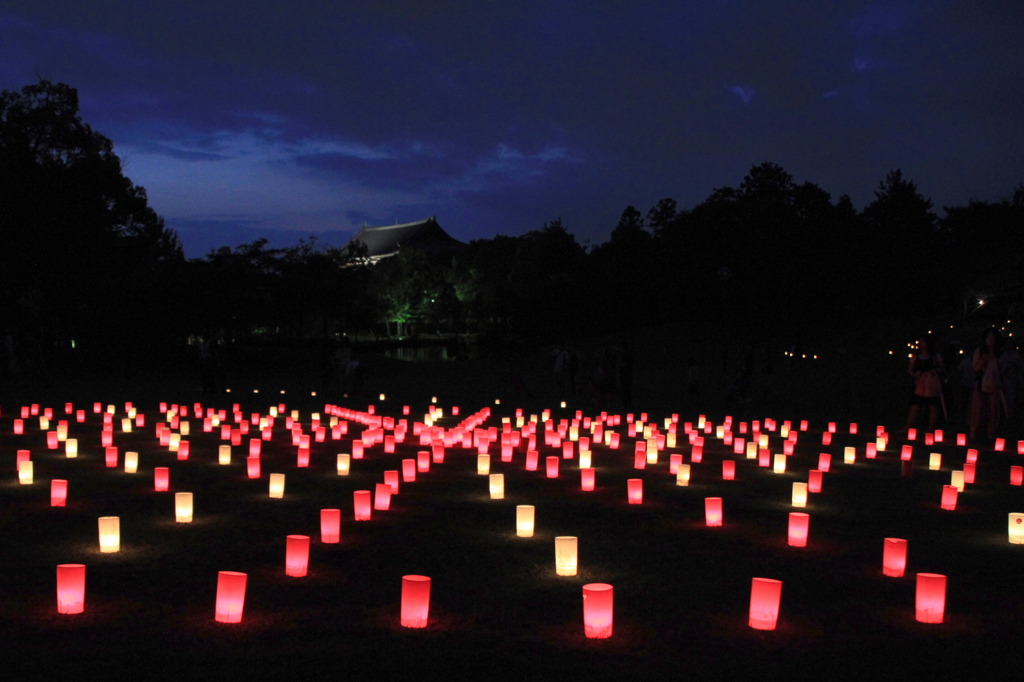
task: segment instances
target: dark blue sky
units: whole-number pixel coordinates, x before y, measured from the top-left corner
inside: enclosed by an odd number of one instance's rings
[[[130,178],[147,189],[153,207],[180,236],[190,257],[264,236],[283,246],[315,232],[341,244],[361,226],[411,221],[434,215],[453,236],[462,240],[523,233],[559,216],[583,244],[605,242],[626,204],[645,210],[666,196],[688,209],[722,186],[737,186],[751,166],[768,160],[862,209],[888,171],[900,167],[937,206],[1007,198],[1024,177],[1024,3],[1019,0],[926,0],[890,1],[795,0],[655,2],[313,1],[1,0],[0,5],[0,89],[17,89],[42,78],[78,87],[83,119],[112,140]]]

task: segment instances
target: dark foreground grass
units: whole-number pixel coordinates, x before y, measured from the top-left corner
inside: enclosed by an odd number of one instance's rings
[[[668,452],[691,453],[686,445],[662,452],[659,463],[637,472],[624,424],[622,449],[594,448],[598,489],[582,493],[576,466],[564,460],[558,479],[523,470],[524,452],[503,464],[492,446],[493,471],[506,474],[506,499],[489,500],[486,477],[477,475],[475,452],[451,447],[443,463],[402,486],[390,509],[367,522],[352,521],[352,491],[371,488],[421,447],[407,442],[388,455],[377,445],[343,477],[335,473],[335,453],[349,451],[351,439],[314,445],[309,469],[295,468],[295,452],[281,424],[264,450],[261,480],[246,479],[242,447],[235,447],[233,465],[217,465],[217,434],[204,434],[192,418],[192,456],[180,462],[154,439],[155,406],[143,404],[149,420],[145,429],[115,437],[119,449],[140,451],[139,474],[104,467],[97,414],[71,429],[83,452],[76,460],[46,449],[42,432],[12,437],[12,405],[5,405],[0,420],[0,454],[4,458],[0,638],[8,654],[5,667],[20,678],[187,678],[539,679],[580,678],[810,679],[989,678],[1020,669],[1024,599],[1020,589],[1024,547],[1007,543],[1007,513],[1024,510],[1021,488],[1008,485],[1008,467],[1023,458],[982,448],[977,481],[963,492],[956,512],[939,509],[941,488],[966,451],[949,443],[931,449],[916,443],[913,476],[901,477],[897,441],[875,461],[862,457],[874,424],[861,423],[861,436],[839,435],[829,447],[820,446],[822,422],[804,433],[784,475],[738,457],[737,481],[721,481],[721,461],[735,455],[712,437],[688,487],[677,486],[668,471]],[[806,509],[811,515],[809,547],[792,549],[785,542],[791,483],[805,478],[822,450],[833,453],[833,469]],[[581,586],[592,581],[615,585],[615,633],[608,641],[583,637]],[[746,627],[750,580],[757,575],[784,581],[778,630],[763,633]],[[401,576],[413,573],[433,578],[430,623],[423,631],[398,626]],[[249,576],[244,621],[236,626],[213,622],[215,587],[218,570],[245,571]],[[922,625],[914,619],[914,573],[948,574],[947,622]],[[86,612],[72,617],[55,613],[55,565],[87,564]],[[285,536],[298,533],[313,536],[309,576],[284,576]],[[887,579],[880,571],[884,537],[904,537],[910,542],[907,577]],[[556,577],[553,560],[556,535],[579,536],[580,571],[577,577]],[[97,548],[97,517],[121,516],[122,552],[102,555]],[[342,543],[319,543],[319,509],[342,508]],[[533,538],[517,538],[513,527],[517,503],[537,506],[537,532]],[[32,450],[36,483],[19,486],[12,466],[17,448]],[[716,529],[703,525],[703,499],[709,495],[724,498],[725,525]],[[195,522],[174,523],[174,491],[195,493]],[[48,481],[66,477],[70,489],[67,509],[48,506]],[[275,501],[266,495],[269,472],[287,473],[285,498]],[[171,467],[171,493],[152,491],[154,466]],[[626,504],[626,479],[644,479],[644,505]],[[927,452],[943,452],[943,470],[927,471]],[[858,446],[858,463],[841,464],[845,445]],[[484,426],[500,426],[501,406]]]

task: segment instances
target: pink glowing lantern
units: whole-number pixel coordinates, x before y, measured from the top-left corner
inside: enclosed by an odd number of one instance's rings
[[[831,458],[831,454],[826,452],[822,452],[819,454],[818,465],[817,470],[828,473],[830,469]]]
[[[1014,486],[1021,486],[1024,482],[1024,466],[1015,465],[1010,467],[1010,484]]]
[[[371,519],[372,495],[370,490],[358,490],[353,492],[353,499],[354,503],[353,518],[356,521],[367,521]]]
[[[913,448],[910,444],[906,444],[901,447],[901,452],[900,459],[903,461],[908,461],[912,459],[913,452]]]
[[[978,450],[973,448],[967,450],[965,462],[968,463],[976,463],[978,458]]]
[[[806,547],[809,531],[809,514],[800,512],[792,512],[789,514],[788,535],[788,545],[795,547]]]
[[[423,450],[425,451],[418,451],[416,459],[417,465],[417,471],[420,473],[428,472],[431,464],[430,451]]]
[[[819,470],[813,470],[813,469],[808,472],[807,491],[809,493],[820,493],[822,489],[823,479],[823,472]]]
[[[707,497],[705,500],[705,518],[707,527],[721,527],[723,524],[723,518],[722,497]]]
[[[670,454],[669,463],[669,472],[674,475],[677,474],[678,469],[679,465],[683,463],[683,455],[678,453]]]
[[[526,454],[525,461],[525,469],[529,471],[533,471],[537,470],[539,453],[535,450],[528,450]]]
[[[246,458],[247,470],[247,477],[250,479],[258,479],[261,475],[261,458],[257,456],[251,456]]]
[[[732,460],[722,460],[722,476],[723,480],[728,480],[730,481],[735,480],[735,474],[736,462]]]
[[[918,573],[916,577],[916,621],[924,623],[942,623],[944,619],[947,577],[941,574],[923,573]]]
[[[952,485],[943,485],[941,501],[941,508],[944,510],[955,510],[957,502],[958,492],[957,488]]]
[[[243,615],[247,577],[246,573],[230,571],[219,571],[218,576],[215,616],[215,621],[223,623],[240,623]]]
[[[61,614],[79,614],[84,611],[85,597],[86,566],[82,564],[59,564],[57,568],[57,586],[56,590],[57,602],[57,611]]]
[[[587,638],[598,639],[611,638],[613,631],[614,603],[614,589],[612,585],[604,583],[590,583],[583,586],[583,609],[584,633]]]
[[[107,446],[105,449],[105,466],[108,468],[116,468],[118,465],[118,450],[116,446]]]
[[[596,480],[595,473],[595,469],[590,467],[580,469],[581,477],[581,489],[584,491],[593,491],[595,488]]]
[[[13,424],[13,433],[16,435],[24,435],[24,419],[14,419]]]
[[[384,472],[384,482],[391,487],[392,495],[395,495],[399,493],[399,474],[398,470],[388,470]]]
[[[899,538],[885,538],[883,550],[883,574],[890,577],[902,577],[905,571],[907,559],[907,540]]]
[[[995,439],[994,444],[994,451],[1001,452],[1005,451],[1005,438],[1000,437]]]
[[[321,542],[328,544],[340,543],[341,521],[341,509],[321,509],[320,515],[321,527]]]
[[[782,582],[779,580],[755,577],[752,581],[750,602],[748,618],[748,625],[752,628],[762,630],[775,630],[777,623],[781,596]]]
[[[169,467],[156,467],[154,470],[154,490],[163,492],[169,489]]]
[[[976,463],[972,462],[964,462],[963,469],[964,483],[973,484],[975,483],[976,473]]]
[[[52,479],[50,489],[51,507],[65,507],[67,498],[68,488],[68,481],[63,479]]]
[[[558,478],[559,472],[559,457],[555,456],[548,456],[546,459],[546,478]]]
[[[416,460],[411,458],[402,459],[402,480],[405,482],[415,482],[417,470],[416,464]]]
[[[628,503],[632,505],[638,505],[643,503],[643,480],[634,478],[627,481],[627,491]]]
[[[405,575],[402,579],[402,587],[400,621],[401,626],[409,628],[424,628],[428,625],[430,598],[431,577],[419,575]]]
[[[46,433],[47,445],[47,449],[54,450],[58,448],[58,435],[56,431],[50,431]]]
[[[286,575],[292,577],[303,577],[307,575],[309,558],[310,542],[310,537],[306,535],[288,535],[286,539]]]
[[[389,510],[392,494],[392,489],[390,485],[386,483],[378,483],[375,485],[374,506],[374,510],[381,511]]]

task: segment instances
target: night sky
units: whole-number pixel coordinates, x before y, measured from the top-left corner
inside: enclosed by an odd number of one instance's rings
[[[0,5],[0,89],[18,89],[44,78],[78,88],[83,120],[112,140],[130,179],[147,189],[151,205],[180,236],[189,257],[267,237],[278,247],[316,233],[327,243],[343,244],[363,225],[387,225],[435,216],[448,233],[462,240],[524,233],[558,217],[583,244],[602,244],[629,203],[644,212],[665,196],[690,209],[720,186],[738,186],[752,165],[770,161],[863,209],[886,174],[898,166],[937,207],[1008,198],[1024,177],[1024,4],[1021,0],[891,1],[794,0],[655,2],[313,1],[1,0]]]

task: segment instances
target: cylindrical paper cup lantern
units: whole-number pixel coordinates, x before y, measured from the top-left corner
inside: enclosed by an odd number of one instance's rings
[[[18,463],[18,471],[19,483],[23,485],[31,485],[34,481],[34,466],[32,460],[25,460]]]
[[[951,473],[951,481],[950,485],[955,488],[958,492],[962,492],[965,484],[965,476],[963,470],[953,470]]]
[[[559,464],[560,458],[556,456],[548,456],[546,459],[546,478],[558,478],[559,474]]]
[[[818,465],[817,469],[822,472],[829,472],[830,468],[831,458],[831,454],[826,452],[819,453]]]
[[[935,471],[941,469],[941,461],[942,457],[940,452],[933,452],[929,454],[929,470]]]
[[[378,483],[375,485],[374,506],[374,510],[381,511],[389,510],[392,494],[392,487],[386,483]]]
[[[762,630],[772,630],[776,628],[781,596],[782,582],[778,580],[754,577],[752,583],[748,619],[748,623],[751,628]]]
[[[124,454],[124,471],[127,473],[133,474],[137,472],[138,464],[138,457],[139,455],[137,451],[126,451]]]
[[[86,568],[85,564],[62,564],[57,566],[57,609],[59,614],[78,614],[84,612],[85,598],[85,590]]]
[[[902,577],[905,571],[907,559],[907,540],[899,538],[884,538],[883,561],[883,574],[890,577]]]
[[[154,470],[154,491],[167,491],[169,488],[169,468],[165,467],[156,467]]]
[[[592,450],[580,448],[579,457],[578,461],[580,469],[587,468],[591,468],[592,464]]]
[[[281,473],[271,473],[269,480],[269,497],[277,499],[283,498],[285,486],[285,474]]]
[[[231,446],[228,444],[221,444],[218,449],[218,463],[221,465],[231,465],[232,450]]]
[[[353,492],[353,501],[354,505],[353,518],[356,521],[366,521],[371,519],[372,497],[371,491],[367,490],[358,490]]]
[[[250,479],[259,479],[261,476],[261,458],[259,457],[251,456],[246,458],[246,465],[247,477]]]
[[[310,541],[310,537],[306,535],[288,535],[286,539],[286,575],[292,577],[303,577],[307,575],[308,568]]]
[[[532,505],[517,505],[516,526],[517,536],[522,537],[532,537],[534,533],[535,513],[535,507]]]
[[[1015,465],[1010,467],[1010,484],[1014,486],[1021,486],[1024,482],[1024,466]]]
[[[916,621],[924,623],[943,623],[944,615],[947,579],[945,575],[928,573],[918,573],[916,579]]]
[[[802,508],[806,507],[807,502],[808,486],[806,482],[793,482],[791,493],[791,501],[793,507]]]
[[[736,462],[732,460],[722,460],[722,476],[723,480],[735,480],[735,472]]]
[[[605,639],[611,637],[613,630],[613,611],[614,591],[612,585],[604,583],[591,583],[583,586],[583,609],[584,633],[587,638]]]
[[[1008,536],[1010,544],[1024,544],[1024,513],[1009,513],[1008,526]]]
[[[965,484],[974,484],[976,476],[976,463],[969,462],[965,462],[963,466],[963,480]]]
[[[944,485],[943,488],[941,500],[941,508],[944,510],[955,510],[957,502],[958,493],[957,488],[951,485]]]
[[[823,471],[813,469],[808,472],[807,493],[821,493],[823,482]]]
[[[784,454],[775,454],[773,461],[773,471],[780,474],[786,471],[787,456]]]
[[[67,458],[73,458],[77,457],[78,453],[78,444],[77,439],[72,438],[68,438],[65,442],[65,453]]]
[[[679,453],[670,454],[669,463],[669,473],[675,475],[677,474],[679,466],[683,463],[683,455]]]
[[[555,539],[555,560],[556,574],[560,576],[575,576],[577,573],[578,559],[578,538],[574,536],[557,536]]]
[[[490,499],[495,499],[499,500],[504,498],[504,475],[497,473],[489,475],[489,487]]]
[[[67,498],[68,486],[68,481],[64,479],[53,479],[51,482],[51,506],[56,507],[65,507]]]
[[[391,487],[392,495],[397,495],[399,492],[399,472],[396,470],[389,470],[384,472],[384,482]]]
[[[101,553],[115,553],[120,551],[120,530],[119,517],[115,516],[110,516],[106,517],[98,517],[99,543]]]
[[[643,500],[643,479],[628,479],[627,484],[627,491],[628,503],[632,505],[642,504]]]
[[[705,500],[705,511],[706,525],[709,527],[720,527],[723,523],[722,497],[707,497]]]
[[[331,544],[340,542],[341,519],[341,513],[340,509],[322,509],[320,514],[321,524],[321,541],[326,544]]]
[[[429,450],[417,451],[416,463],[417,461],[417,471],[420,473],[424,473],[429,471],[431,462],[431,454]]]
[[[193,519],[193,493],[189,492],[179,492],[175,494],[175,518],[177,523],[191,523]]]
[[[429,613],[431,580],[428,576],[416,575],[405,575],[402,580],[402,590],[400,623],[403,627],[412,628],[425,628],[428,623]]]
[[[477,475],[490,475],[490,458],[489,454],[478,454],[477,459]]]
[[[417,468],[416,467],[416,460],[411,458],[402,460],[402,480],[405,482],[414,482],[416,479]]]
[[[584,491],[593,491],[596,483],[596,478],[595,469],[587,467],[589,468],[581,468],[580,472],[581,474],[581,489]]]
[[[806,547],[809,531],[809,514],[800,512],[792,512],[789,514],[788,537],[788,545],[795,547]]]
[[[340,476],[348,475],[350,471],[351,455],[347,453],[337,453],[336,463],[337,473]]]
[[[218,576],[215,616],[215,621],[223,623],[241,623],[244,608],[247,574],[233,571],[219,571]]]
[[[678,466],[676,474],[676,482],[677,486],[688,486],[690,481],[691,469],[691,465],[683,463]]]

